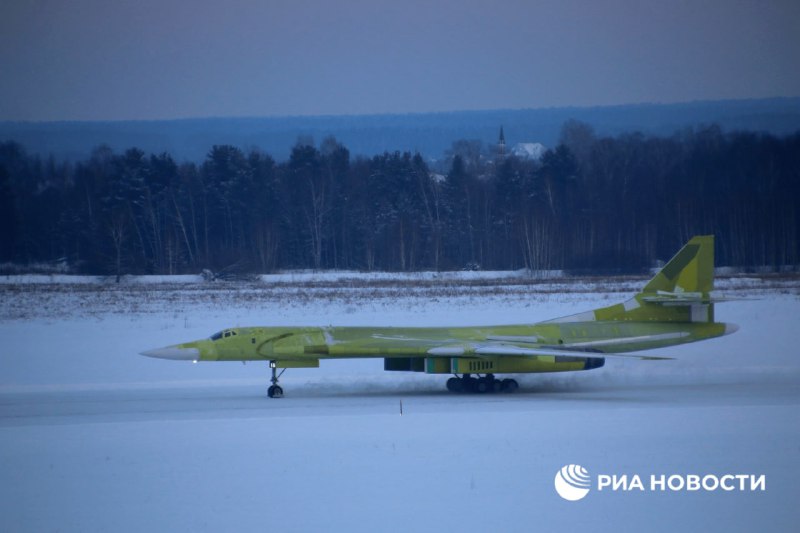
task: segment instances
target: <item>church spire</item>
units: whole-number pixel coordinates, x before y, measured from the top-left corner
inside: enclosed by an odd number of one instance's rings
[[[503,127],[501,126],[499,135],[498,148],[498,152],[501,156],[505,155],[505,139]]]

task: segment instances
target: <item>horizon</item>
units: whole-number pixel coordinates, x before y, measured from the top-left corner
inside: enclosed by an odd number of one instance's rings
[[[725,104],[732,105],[750,103],[761,103],[800,100],[799,96],[772,96],[752,98],[702,99],[666,102],[636,102],[601,105],[572,105],[508,108],[458,109],[435,111],[424,111],[367,113],[299,115],[244,115],[179,117],[116,119],[68,119],[46,120],[20,120],[0,119],[0,123],[38,124],[70,124],[83,123],[87,124],[175,122],[245,120],[290,120],[356,118],[391,117],[408,117],[480,113],[565,111],[574,109],[578,111],[593,110],[608,110],[641,107],[701,106],[715,104]]]
[[[557,145],[563,125],[572,119],[587,124],[600,136],[617,136],[631,131],[656,136],[670,136],[688,129],[716,125],[726,132],[751,131],[783,136],[794,134],[800,130],[800,98],[770,98],[583,107],[573,106],[563,107],[458,111],[427,113],[261,117],[212,117],[180,119],[113,121],[0,121],[0,140],[17,142],[29,152],[62,160],[75,161],[89,156],[94,147],[105,145],[120,152],[135,146],[149,153],[169,152],[178,161],[202,161],[213,145],[232,145],[247,149],[255,148],[282,160],[288,158],[297,140],[318,142],[331,136],[348,148],[353,155],[366,156],[395,151],[419,152],[434,160],[447,151],[458,139],[477,140],[488,145],[495,141],[500,127],[504,127],[508,144],[537,142],[549,148]]]

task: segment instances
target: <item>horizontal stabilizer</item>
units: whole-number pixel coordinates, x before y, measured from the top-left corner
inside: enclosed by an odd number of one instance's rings
[[[739,300],[743,298],[733,298],[725,297],[711,293],[689,292],[678,292],[658,291],[654,294],[643,294],[640,299],[644,302],[669,306],[682,306],[698,304],[706,304],[721,303]]]

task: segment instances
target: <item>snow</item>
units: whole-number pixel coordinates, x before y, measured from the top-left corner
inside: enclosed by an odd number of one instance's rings
[[[585,530],[790,530],[800,518],[798,507],[800,364],[794,334],[800,309],[798,282],[765,283],[757,278],[724,281],[717,285],[729,295],[756,298],[717,305],[717,320],[740,324],[740,332],[711,341],[656,351],[678,359],[661,362],[608,360],[603,369],[569,374],[519,376],[521,391],[513,395],[462,396],[445,393],[442,376],[382,372],[382,360],[323,361],[319,369],[288,370],[281,381],[288,396],[280,401],[265,398],[267,365],[231,363],[182,363],[140,357],[139,351],[202,337],[231,325],[431,325],[531,322],[566,315],[628,298],[639,282],[594,280],[487,287],[447,282],[419,288],[388,283],[309,286],[309,278],[280,279],[284,285],[136,281],[128,284],[4,284],[0,290],[0,334],[5,341],[0,360],[0,531],[262,531],[273,528],[286,531]],[[766,474],[766,492],[592,492],[578,503],[560,499],[553,487],[555,472],[570,462],[583,465],[591,474]]]
[[[73,275],[69,274],[17,274],[11,275],[0,276],[0,284],[102,284],[114,279],[114,276]],[[203,281],[202,275],[174,275],[170,276],[162,275],[143,275],[141,276],[121,276],[121,282],[128,283],[153,284],[154,283],[198,283]]]
[[[492,271],[476,270],[454,271],[389,272],[381,271],[368,272],[344,270],[317,271],[313,270],[291,270],[253,276],[253,278],[264,283],[319,283],[343,281],[360,282],[391,281],[454,281],[528,279],[547,280],[562,279],[567,277],[563,270],[534,270],[521,269],[513,271]],[[14,274],[0,276],[0,285],[60,284],[64,285],[85,284],[102,284],[107,285],[115,280],[113,276],[102,276],[55,274]],[[207,281],[200,274],[190,275],[145,275],[137,276],[127,275],[121,277],[121,284],[201,284]],[[716,267],[715,272],[719,275],[725,275],[729,277],[739,276],[740,269],[732,267]],[[735,278],[737,283],[743,282],[746,278],[740,276]],[[761,278],[749,278],[756,284],[761,282]],[[660,268],[653,268],[650,273],[655,274]]]
[[[537,160],[541,158],[548,149],[540,143],[517,143],[512,147],[511,152],[514,155],[521,158]]]
[[[388,272],[380,271],[368,272],[341,270],[324,271],[306,270],[295,270],[255,276],[256,279],[265,283],[284,283],[327,282],[348,280],[353,281],[386,281],[449,280],[453,281],[474,280],[489,280],[534,277],[541,279],[548,279],[564,277],[564,272],[559,270],[537,271],[533,273],[523,269],[514,271],[456,271]],[[47,284],[109,284],[115,277],[57,274],[15,274],[0,276],[0,284],[10,285]],[[121,283],[126,284],[196,284],[205,282],[202,275],[144,275],[142,276],[122,276]]]

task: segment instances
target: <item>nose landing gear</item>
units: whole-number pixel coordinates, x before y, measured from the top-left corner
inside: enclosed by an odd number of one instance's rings
[[[275,361],[270,361],[271,374],[271,378],[270,380],[272,384],[268,389],[268,396],[271,398],[282,398],[284,393],[282,388],[278,384],[279,377],[286,371],[285,367],[278,375],[277,370],[277,366]]]

